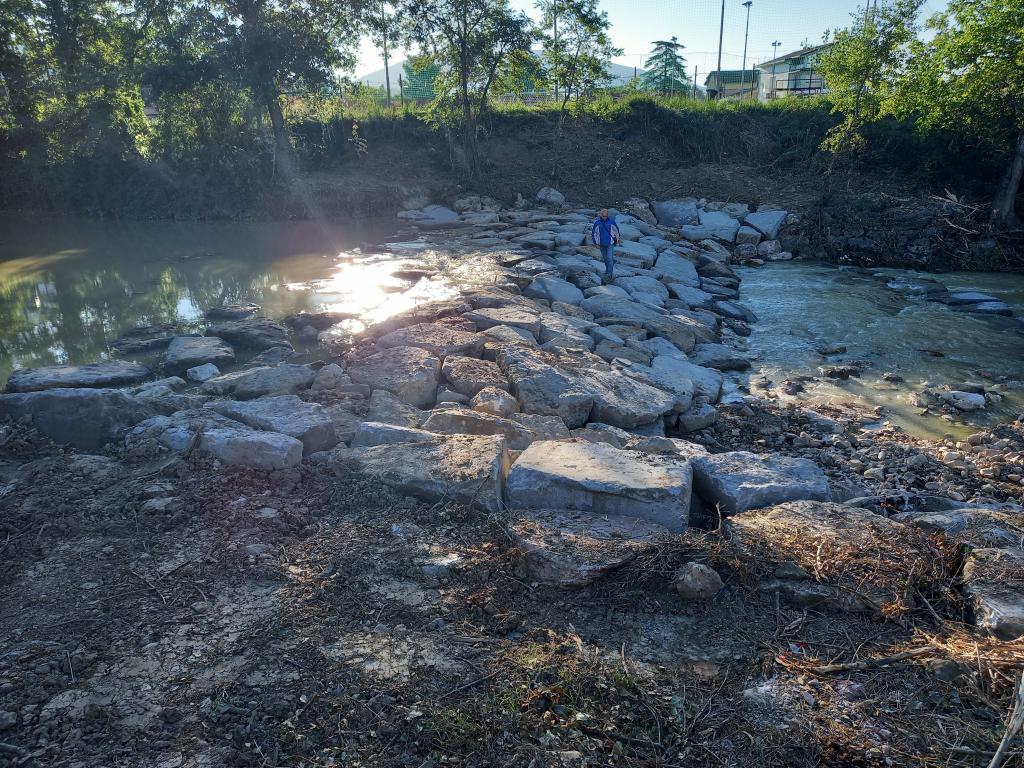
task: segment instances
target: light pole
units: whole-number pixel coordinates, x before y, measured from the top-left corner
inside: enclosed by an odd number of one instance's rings
[[[750,9],[752,4],[752,0],[747,0],[741,4],[746,8],[746,20],[744,44],[743,61],[741,68],[741,81],[740,85],[741,99],[746,99],[745,88],[745,65],[747,53],[747,48],[749,29]]]
[[[771,44],[773,48],[772,75],[771,87],[772,99],[775,99],[776,87],[776,76],[777,54],[777,48],[781,45],[781,41],[773,41]]]
[[[721,6],[720,25],[720,32],[717,61],[716,84],[716,100],[721,98],[722,93],[721,80],[722,82],[721,69],[722,47],[724,31],[725,0],[722,0]]]

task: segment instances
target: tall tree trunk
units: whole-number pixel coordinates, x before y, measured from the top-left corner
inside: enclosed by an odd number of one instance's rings
[[[460,64],[460,82],[463,120],[464,149],[466,156],[467,171],[474,181],[479,180],[481,173],[477,142],[476,121],[473,112],[473,105],[470,97],[468,84],[469,76],[469,67],[468,52],[463,48]]]
[[[290,157],[291,147],[288,133],[280,103],[279,95],[276,86],[271,82],[264,84],[262,89],[265,103],[271,123],[278,152]]]
[[[1015,149],[998,188],[992,204],[992,217],[996,223],[1006,225],[1015,225],[1018,221],[1015,209],[1016,198],[1018,194],[1024,170],[1024,129],[1018,136]]]

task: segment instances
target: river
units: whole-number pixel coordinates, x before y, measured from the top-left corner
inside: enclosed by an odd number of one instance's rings
[[[199,330],[204,310],[225,302],[253,301],[272,319],[303,310],[328,309],[356,314],[351,330],[425,300],[453,295],[457,260],[440,249],[435,251],[393,221],[326,227],[314,222],[266,223],[138,222],[0,214],[0,383],[17,367],[90,362],[109,357],[109,343],[134,326],[170,324]],[[916,274],[888,271],[883,276],[797,262],[742,269],[742,300],[760,316],[748,343],[756,358],[751,372],[733,381],[757,393],[763,376],[776,383],[815,372],[824,359],[814,351],[819,344],[846,344],[848,352],[831,360],[856,359],[872,363],[861,377],[842,382],[813,381],[799,397],[811,403],[842,400],[886,408],[886,418],[922,436],[937,436],[957,429],[936,416],[920,417],[908,394],[928,380],[936,384],[1024,378],[1024,338],[1016,321],[965,315],[887,286],[915,280]],[[954,273],[937,276],[951,288],[970,288],[992,293],[1013,306],[1018,317],[1024,317],[1024,275]],[[1009,391],[1003,403],[989,410],[988,419],[1013,419],[1024,410],[1024,392]],[[438,269],[443,275],[422,279],[394,276],[397,269]],[[901,375],[906,382],[894,385],[879,378],[885,371]]]

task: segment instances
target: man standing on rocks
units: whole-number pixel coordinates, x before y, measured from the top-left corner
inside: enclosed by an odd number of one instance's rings
[[[605,279],[607,283],[613,279],[614,261],[614,246],[619,244],[621,240],[620,231],[613,217],[610,217],[608,209],[602,208],[592,227],[591,234],[592,242],[600,248],[606,267]]]

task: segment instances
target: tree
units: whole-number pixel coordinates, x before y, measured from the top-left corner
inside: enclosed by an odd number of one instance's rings
[[[686,69],[686,61],[681,52],[684,47],[674,35],[669,41],[661,40],[652,43],[654,49],[644,64],[648,71],[641,77],[644,89],[667,95],[685,92],[691,85]]]
[[[478,116],[486,107],[488,96],[501,68],[514,60],[514,52],[528,51],[534,36],[532,25],[525,14],[514,12],[507,0],[417,0],[409,6],[409,37],[433,54],[443,69],[435,84],[434,115],[445,124],[457,120],[461,122],[467,172],[476,180],[482,175],[477,135]]]
[[[559,124],[563,121],[568,102],[574,95],[578,96],[609,81],[608,64],[612,57],[621,55],[622,51],[613,45],[608,33],[610,26],[606,12],[598,10],[598,0],[541,0],[536,5],[543,13],[541,38],[543,46],[543,59],[557,98],[560,91],[562,95]]]
[[[909,53],[909,45],[917,33],[916,19],[923,0],[883,0],[882,5],[870,10],[870,0],[864,11],[854,13],[851,27],[835,31],[831,48],[819,58],[818,69],[826,83],[834,112],[843,114],[843,121],[830,131],[822,147],[832,153],[831,170],[837,157],[854,152],[864,145],[862,130],[865,123],[875,120],[882,114],[884,104],[904,71]]]
[[[401,28],[401,15],[391,2],[387,0],[373,0],[367,9],[367,25],[374,44],[381,49],[384,64],[386,95],[388,107],[392,102],[392,94],[389,67],[389,55],[394,46],[398,42]]]
[[[907,70],[887,107],[894,115],[915,117],[923,130],[952,130],[967,136],[971,143],[987,145],[997,156],[1006,158],[1006,167],[993,195],[991,210],[993,220],[1000,225],[1015,225],[1018,221],[1015,204],[1024,171],[1024,9],[1024,0],[950,0],[946,10],[933,16],[926,24],[932,34],[929,40],[914,42]]]

